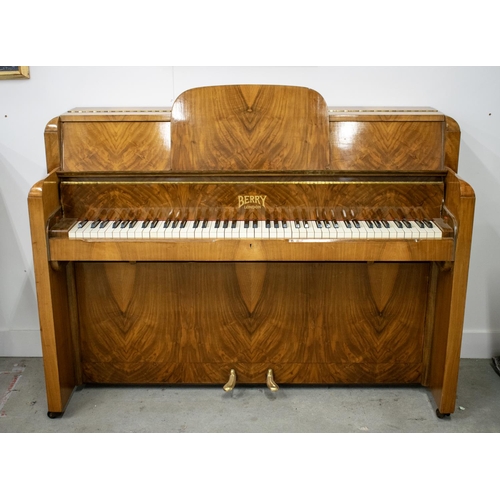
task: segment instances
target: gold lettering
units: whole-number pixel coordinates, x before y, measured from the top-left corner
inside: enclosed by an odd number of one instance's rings
[[[265,202],[268,195],[238,195],[238,208],[245,206],[245,208],[257,208],[260,206],[265,208]],[[253,205],[251,206],[246,206],[248,205]]]

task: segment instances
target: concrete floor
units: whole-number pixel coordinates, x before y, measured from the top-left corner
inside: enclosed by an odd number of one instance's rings
[[[85,386],[75,391],[63,417],[58,419],[48,419],[47,414],[42,358],[0,358],[0,433],[113,433],[117,432],[156,433],[496,433],[500,431],[500,378],[493,369],[489,359],[465,359],[461,361],[456,410],[449,418],[439,419],[435,416],[435,405],[429,392],[423,387],[283,387],[274,394],[265,387],[253,387],[237,386],[232,393],[224,393],[220,387],[147,387]]]

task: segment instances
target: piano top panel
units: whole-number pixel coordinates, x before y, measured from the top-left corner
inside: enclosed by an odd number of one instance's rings
[[[414,107],[362,107],[328,106],[317,92],[303,87],[263,85],[229,85],[190,89],[180,95],[172,107],[130,108],[75,108],[48,123],[45,135],[48,171],[57,168],[66,172],[126,172],[141,173],[194,171],[203,173],[260,172],[264,173],[312,171],[329,173],[342,172],[443,172],[447,166],[457,171],[460,130],[455,121],[432,108]]]

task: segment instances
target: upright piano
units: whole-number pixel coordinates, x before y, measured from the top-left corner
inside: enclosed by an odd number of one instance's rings
[[[169,108],[133,109],[76,108],[48,122],[45,133],[48,175],[32,187],[28,199],[49,417],[61,417],[76,386],[84,384],[219,384],[226,392],[241,384],[265,384],[272,392],[290,384],[417,384],[430,388],[440,419],[454,413],[459,365],[475,199],[473,189],[457,175],[460,129],[455,120],[432,108],[375,108],[329,107],[319,93],[304,87],[263,85],[232,85],[195,88],[182,93]]]

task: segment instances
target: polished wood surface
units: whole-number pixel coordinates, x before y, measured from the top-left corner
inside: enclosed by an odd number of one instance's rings
[[[328,138],[328,116],[326,103],[318,93],[307,88],[257,85],[240,85],[236,86],[205,87],[188,90],[178,97],[172,106],[172,168],[178,171],[246,171],[251,170],[270,171],[324,170],[330,164]]]
[[[405,218],[410,219],[440,217],[442,201],[444,196],[444,184],[441,177],[403,182],[399,179],[379,179],[353,178],[350,182],[330,176],[319,177],[302,175],[293,182],[282,177],[273,178],[256,176],[229,178],[219,176],[198,177],[171,176],[155,183],[150,179],[137,180],[111,177],[84,183],[79,179],[61,181],[61,196],[63,212],[66,218],[135,219],[179,217],[194,220],[198,217],[227,218],[234,220],[277,218],[291,220],[300,218],[308,220],[331,219],[344,220],[344,212],[361,220]],[[252,202],[241,204],[239,200],[259,196],[259,203]]]
[[[390,171],[434,171],[444,169],[442,151],[444,122],[431,121],[427,122],[373,121],[358,122],[354,121],[341,121],[330,124],[330,135],[332,166],[335,170],[361,170]]]
[[[115,169],[122,171],[142,171],[169,170],[170,126],[169,122],[148,122],[112,121],[102,122],[64,122],[62,133],[65,146],[63,150],[63,165],[65,171],[109,171]]]
[[[295,263],[160,263],[80,263],[76,267],[80,323],[80,346],[83,362],[83,380],[87,382],[192,383],[224,384],[229,365],[236,367],[240,382],[253,383],[265,382],[261,366],[271,367],[280,383],[362,383],[366,372],[371,372],[369,383],[420,382],[428,271],[429,264],[387,264],[339,263],[307,264]]]
[[[49,412],[63,413],[75,384],[88,383],[133,383],[226,384],[232,372],[238,384],[269,384],[269,372],[274,384],[419,384],[429,387],[441,415],[454,412],[474,212],[474,191],[457,175],[460,139],[458,123],[432,108],[388,108],[328,107],[318,93],[306,88],[259,85],[237,85],[194,89],[181,94],[170,108],[77,108],[48,122],[45,135],[49,176],[35,185],[29,195],[29,206]],[[67,231],[75,221],[85,219],[164,219],[173,214],[179,219],[224,218],[242,220],[344,218],[373,219],[432,218],[445,229],[441,240],[344,240],[305,242],[283,240],[69,240]]]
[[[29,193],[28,202],[36,284],[39,317],[41,326],[42,348],[43,355],[48,404],[50,411],[63,412],[76,383],[74,368],[73,344],[71,335],[70,314],[67,293],[67,278],[65,265],[57,271],[52,268],[48,259],[46,224],[49,217],[59,207],[58,179],[56,173],[52,172],[46,179],[40,181],[33,186]]]

